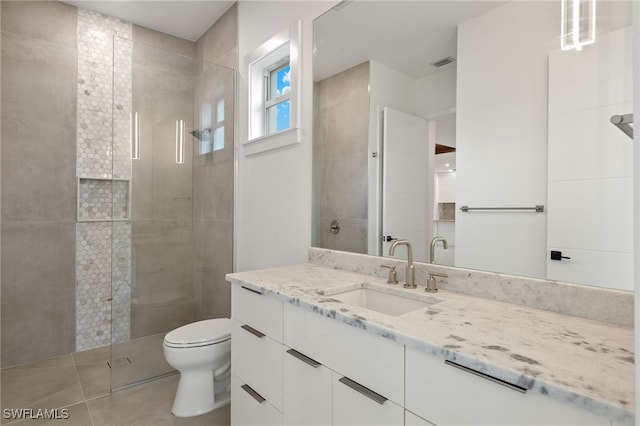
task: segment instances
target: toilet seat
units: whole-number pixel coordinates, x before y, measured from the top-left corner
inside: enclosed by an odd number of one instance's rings
[[[164,341],[164,346],[175,348],[184,348],[208,346],[231,339],[231,321],[227,318],[218,318],[216,319],[204,320],[182,326],[166,334]]]

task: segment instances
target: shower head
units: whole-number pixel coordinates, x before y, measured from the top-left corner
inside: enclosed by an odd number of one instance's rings
[[[201,130],[195,129],[189,133],[200,141],[208,140],[211,132],[211,129],[205,129]]]

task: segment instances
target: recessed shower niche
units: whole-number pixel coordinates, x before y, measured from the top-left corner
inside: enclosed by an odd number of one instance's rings
[[[77,204],[77,220],[80,222],[122,220],[130,220],[130,180],[109,179],[78,177]]]

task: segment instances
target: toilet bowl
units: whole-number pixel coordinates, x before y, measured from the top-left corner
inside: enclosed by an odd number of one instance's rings
[[[178,328],[170,332],[165,336],[163,344],[165,360],[181,374],[171,413],[179,417],[188,417],[200,415],[211,411],[229,403],[230,399],[231,322],[226,317],[195,322]]]

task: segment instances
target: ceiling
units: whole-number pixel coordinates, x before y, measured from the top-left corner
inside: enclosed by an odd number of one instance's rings
[[[376,1],[344,0],[314,21],[314,80],[319,81],[370,59],[416,79],[439,71],[430,64],[448,56],[457,58],[457,25],[505,4],[508,0],[410,0]],[[606,0],[598,2],[597,33],[605,33],[631,24],[631,1]],[[557,3],[559,27],[560,0],[547,0]],[[455,67],[455,63],[444,67]]]
[[[125,21],[191,41],[195,41],[202,36],[235,2],[231,0],[215,0],[201,1],[182,0],[176,1],[166,0],[104,0],[100,1],[88,0],[63,0],[63,2],[82,8],[91,10],[115,17]]]
[[[314,79],[318,81],[370,59],[374,60],[413,78],[420,78],[438,70],[429,64],[448,56],[456,58],[457,27],[461,23],[506,3],[501,0],[476,0],[464,1],[438,0],[432,1],[358,1],[343,2],[314,21],[314,50],[317,58],[314,62]]]

